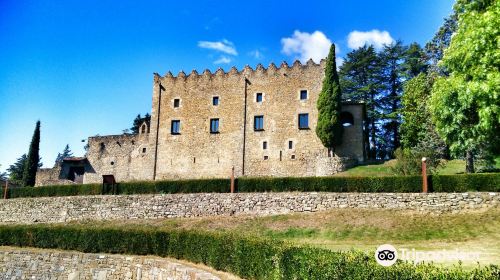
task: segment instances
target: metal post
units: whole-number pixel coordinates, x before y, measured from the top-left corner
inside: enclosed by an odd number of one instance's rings
[[[4,199],[7,199],[8,190],[8,186],[9,182],[10,181],[6,180],[6,183],[4,191]]]
[[[428,193],[428,184],[426,168],[426,161],[427,161],[426,157],[423,157],[422,160],[422,171],[423,189],[423,193]]]
[[[232,168],[231,178],[230,191],[232,193],[236,192],[235,191],[235,184],[234,169],[234,165]]]

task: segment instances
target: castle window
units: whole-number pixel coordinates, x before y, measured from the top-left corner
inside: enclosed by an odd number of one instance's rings
[[[288,143],[288,147],[289,149],[293,149],[293,141],[289,141]]]
[[[300,93],[300,100],[307,100],[308,96],[308,94],[307,90],[301,90]]]
[[[180,99],[174,99],[174,108],[178,108],[180,105]]]
[[[219,104],[219,97],[218,96],[214,96],[213,99],[213,103],[212,101],[213,105],[214,106],[218,106]]]
[[[263,144],[263,150],[266,150],[267,148],[267,141],[264,141]]]
[[[299,129],[309,129],[308,116],[308,114],[299,114],[298,119]]]
[[[266,155],[265,157],[264,155],[264,160],[268,160],[269,157]]]
[[[340,117],[340,121],[342,125],[342,126],[347,127],[352,126],[354,123],[353,115],[348,112],[341,112]]]
[[[146,148],[143,148],[142,151],[144,153],[146,153]]]
[[[295,159],[295,155],[291,155],[291,159],[294,160]]]
[[[141,132],[143,135],[146,131],[146,126],[144,123],[141,128]]]
[[[261,93],[257,93],[256,96],[256,102],[262,102],[263,100],[263,94]]]
[[[262,116],[255,116],[254,119],[254,130],[256,131],[260,131],[264,130],[263,125],[264,121],[264,117]]]
[[[171,134],[180,134],[180,120],[172,120],[171,123]]]
[[[219,133],[219,120],[218,118],[216,119],[210,119],[210,133]]]

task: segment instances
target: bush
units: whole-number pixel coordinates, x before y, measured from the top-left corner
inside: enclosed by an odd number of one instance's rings
[[[284,242],[252,237],[242,237],[230,233],[172,230],[156,230],[149,228],[138,228],[128,229],[124,228],[71,226],[27,225],[8,226],[2,225],[0,229],[0,246],[24,246],[44,248],[53,248],[95,253],[99,252],[141,255],[152,254],[164,257],[167,256],[208,265],[216,269],[226,271],[247,279],[498,279],[500,272],[499,266],[489,266],[466,272],[458,268],[447,269],[425,264],[414,265],[400,261],[388,268],[378,265],[375,261],[373,255],[355,251],[345,252],[334,252],[325,249],[293,246]]]
[[[478,174],[469,174],[447,175],[432,175],[430,180],[432,188],[434,192],[462,192],[473,191],[496,192],[500,192],[500,173],[482,173]]]
[[[28,197],[41,197],[64,196],[89,195],[96,195],[101,194],[102,188],[102,184],[83,184],[81,185],[57,185],[53,186],[33,187],[9,188],[8,193],[9,198]]]
[[[394,192],[405,193],[422,191],[422,176],[387,176],[385,177],[293,177],[271,178],[253,178],[243,177],[236,180],[237,192],[287,192],[291,191],[308,192],[366,192],[370,193],[385,192]],[[171,193],[226,193],[230,191],[230,179],[204,179],[197,180],[127,182],[118,184],[116,194],[148,194]],[[494,192],[500,192],[500,173],[482,173],[480,174],[452,175],[435,175],[429,176],[429,183],[432,191],[441,192],[489,191]],[[90,195],[97,195],[102,193],[102,184],[89,184],[87,185],[77,185],[55,186],[15,188],[9,189],[9,198],[26,197],[59,196]]]
[[[402,175],[417,175],[421,174],[422,170],[422,158],[425,157],[427,158],[426,167],[427,165],[427,173],[432,174],[441,164],[440,157],[436,155],[436,152],[429,150],[421,151],[414,149],[404,148],[406,149],[397,148],[394,153],[396,159],[396,163],[392,170],[396,173]]]
[[[291,177],[285,178],[239,178],[237,187],[239,192],[270,192],[296,191],[309,192],[314,191],[337,192],[421,192],[422,180],[420,176],[388,176],[386,177],[309,177],[295,178]]]

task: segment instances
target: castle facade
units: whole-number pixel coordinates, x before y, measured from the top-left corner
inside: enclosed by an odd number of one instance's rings
[[[84,183],[101,183],[103,175],[114,175],[117,181],[210,178],[228,178],[234,166],[235,176],[323,176],[335,174],[354,164],[363,162],[365,158],[365,145],[363,127],[365,111],[364,104],[346,102],[342,104],[341,120],[344,126],[343,143],[331,153],[322,144],[315,132],[318,114],[317,103],[324,76],[325,60],[318,65],[311,60],[304,65],[297,61],[291,67],[284,63],[277,68],[273,63],[267,69],[260,65],[253,69],[247,66],[239,72],[234,66],[227,74],[221,68],[214,73],[207,70],[200,74],[194,70],[188,75],[181,71],[175,78],[170,72],[163,77],[154,73],[151,120],[142,124],[137,135],[128,134],[90,137],[88,141],[88,150],[85,158],[67,159],[58,167],[46,170],[41,169],[37,176],[37,185],[73,182],[77,179]]]

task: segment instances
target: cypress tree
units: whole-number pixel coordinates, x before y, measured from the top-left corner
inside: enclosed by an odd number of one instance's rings
[[[30,146],[28,155],[27,160],[23,174],[23,186],[34,186],[35,182],[36,174],[39,164],[39,154],[40,132],[40,121],[37,121],[35,130],[32,139]]]
[[[318,112],[318,121],[316,129],[316,134],[322,142],[324,146],[334,151],[335,147],[341,144],[342,138],[343,128],[340,122],[341,98],[341,90],[339,80],[339,78],[336,67],[335,54],[335,45],[332,44],[327,58],[325,70],[325,77],[323,81],[322,89],[319,95],[317,104]]]

